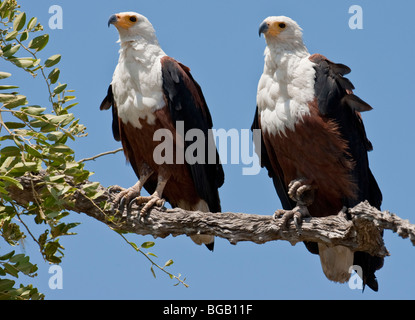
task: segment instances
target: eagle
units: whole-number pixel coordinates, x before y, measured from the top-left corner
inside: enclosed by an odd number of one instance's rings
[[[224,184],[224,172],[212,136],[212,118],[200,86],[194,79],[188,67],[166,55],[160,46],[153,26],[145,16],[134,12],[123,12],[110,16],[107,26],[114,25],[118,31],[120,44],[119,59],[106,95],[99,108],[106,111],[112,107],[112,129],[115,140],[121,141],[125,157],[132,167],[139,180],[135,185],[127,189],[122,189],[115,199],[115,205],[122,212],[131,208],[133,202],[143,206],[139,214],[144,217],[152,206],[162,206],[166,200],[173,206],[186,210],[206,212],[221,212],[221,207],[218,189]],[[205,158],[196,157],[197,162],[187,154],[193,155],[193,149],[186,153],[195,141],[186,137],[192,130],[202,134],[206,151],[200,153]],[[197,245],[205,244],[208,249],[213,251],[215,238],[211,235],[197,234],[190,237]],[[163,144],[170,143],[173,148],[166,148],[158,153],[162,138],[157,138],[157,132],[165,132]],[[140,196],[143,186],[151,196]],[[211,157],[212,142],[214,151],[214,162]],[[169,150],[174,153],[163,157]],[[172,161],[160,161],[171,157]]]
[[[283,16],[273,16],[265,19],[259,26],[259,36],[264,35],[266,42],[264,69],[258,84],[256,109],[252,129],[260,129],[260,156],[261,166],[266,168],[284,208],[275,212],[274,217],[283,219],[284,225],[293,219],[297,226],[305,216],[320,217],[344,213],[347,218],[346,209],[366,200],[373,206],[380,209],[382,198],[382,193],[369,167],[368,152],[372,150],[372,145],[367,136],[360,112],[368,111],[373,108],[353,93],[354,85],[344,76],[352,71],[346,65],[335,63],[320,54],[310,54],[303,41],[302,30],[293,19]],[[378,284],[375,274],[383,265],[383,258],[372,256],[364,252],[354,252],[343,246],[329,247],[323,244],[304,243],[309,251],[320,256],[323,271],[327,278],[336,282],[345,283],[350,277],[352,265],[360,266],[362,271],[363,289],[366,285],[378,292]]]

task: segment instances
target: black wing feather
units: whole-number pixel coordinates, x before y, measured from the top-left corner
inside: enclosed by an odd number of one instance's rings
[[[358,197],[355,199],[345,199],[345,205],[351,207],[364,200],[368,200],[371,205],[379,209],[382,201],[382,195],[378,185],[369,167],[368,154],[366,153],[372,149],[372,144],[367,138],[363,122],[360,115],[359,111],[364,111],[372,109],[367,103],[352,93],[354,86],[348,79],[343,77],[343,75],[349,73],[350,69],[343,65],[333,63],[321,55],[314,55],[310,58],[315,64],[316,75],[315,84],[315,93],[318,100],[319,110],[322,116],[333,120],[338,123],[340,132],[343,139],[348,142],[349,150],[349,154],[345,156],[350,158],[355,164],[352,175],[359,188]]]
[[[103,100],[100,106],[100,110],[107,110],[112,107],[112,113],[113,117],[112,124],[112,129],[114,138],[116,141],[120,141],[120,132],[118,116],[117,110],[114,99],[112,89],[112,85],[110,85],[107,92],[107,95]]]
[[[185,66],[170,58],[162,59],[162,66],[163,88],[167,101],[172,121],[176,126],[176,121],[183,121],[184,125],[184,134],[193,129],[198,129],[203,131],[205,138],[205,163],[188,164],[197,191],[200,197],[207,202],[211,212],[221,212],[218,188],[224,184],[224,173],[216,147],[213,146],[216,158],[214,163],[209,163],[208,159],[209,151],[213,147],[208,145],[209,130],[213,126],[211,116],[201,89],[197,82],[193,79],[189,69]],[[185,150],[194,142],[192,141],[185,141]]]
[[[344,199],[344,205],[348,207],[352,207],[364,200],[368,200],[371,205],[380,209],[382,201],[382,194],[378,185],[369,167],[368,151],[372,150],[372,145],[367,137],[361,116],[359,112],[373,109],[368,104],[352,93],[354,87],[348,79],[342,76],[351,70],[346,66],[333,63],[321,55],[314,55],[309,58],[315,63],[316,76],[315,91],[318,100],[319,110],[322,116],[333,120],[338,123],[340,132],[343,139],[348,142],[349,153],[344,156],[350,158],[355,164],[351,174],[359,188],[357,198],[355,199]],[[375,276],[375,271],[380,269],[383,265],[383,258],[372,256],[365,252],[355,252],[354,257],[354,264],[362,267],[363,271],[363,282],[375,291],[378,291],[378,283]]]

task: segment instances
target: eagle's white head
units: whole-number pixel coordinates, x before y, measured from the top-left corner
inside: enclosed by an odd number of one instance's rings
[[[144,40],[149,43],[158,44],[155,30],[149,20],[144,16],[140,14],[133,12],[123,12],[121,13],[113,14],[108,21],[108,26],[113,25],[116,27],[119,33],[121,43],[129,41]]]
[[[290,18],[283,16],[267,17],[261,24],[259,28],[259,35],[264,34],[267,44],[264,55],[264,71],[258,84],[257,100],[257,104],[261,117],[261,128],[265,131],[274,134],[285,134],[286,129],[295,130],[295,125],[301,121],[306,116],[310,115],[309,103],[315,100],[314,90],[315,80],[315,72],[314,65],[309,58],[310,55],[302,40],[302,30],[296,22]]]
[[[277,47],[291,50],[297,48],[304,48],[304,45],[302,37],[302,30],[296,22],[290,18],[285,16],[272,16],[265,19],[261,24],[259,28],[259,35],[264,34],[268,47]]]
[[[143,124],[139,121],[145,121],[150,124],[154,124],[155,118],[154,111],[164,107],[165,103],[162,87],[162,75],[161,58],[166,55],[160,46],[157,39],[155,30],[152,25],[146,17],[140,14],[133,12],[123,12],[112,15],[109,19],[108,26],[113,25],[117,28],[119,34],[121,45],[119,60],[115,70],[111,84],[119,118],[125,123],[131,122],[135,128],[141,128]]]

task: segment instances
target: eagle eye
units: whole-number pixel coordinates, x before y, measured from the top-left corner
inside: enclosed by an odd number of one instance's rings
[[[132,16],[128,19],[132,22],[136,22],[137,20],[138,19],[134,16]]]
[[[279,27],[282,29],[284,29],[286,26],[286,24],[284,23],[279,23]]]

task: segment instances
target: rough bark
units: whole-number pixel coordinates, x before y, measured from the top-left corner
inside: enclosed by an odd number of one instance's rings
[[[117,193],[117,188],[110,188],[98,187],[104,192],[99,198],[92,200],[85,195],[80,185],[72,198],[73,205],[68,205],[66,209],[85,214],[106,224],[112,228],[141,235],[151,235],[156,238],[160,237],[201,234],[209,234],[226,239],[232,244],[236,244],[242,241],[248,241],[260,244],[277,240],[285,240],[293,244],[303,241],[319,242],[328,245],[343,245],[355,251],[363,251],[382,257],[389,255],[382,238],[382,230],[387,229],[391,230],[403,238],[409,238],[413,245],[415,245],[415,226],[393,214],[386,211],[382,212],[364,202],[348,210],[353,220],[347,220],[344,213],[329,217],[304,219],[300,229],[295,228],[294,223],[284,226],[280,220],[268,216],[253,214],[225,212],[221,213],[207,213],[186,211],[178,208],[173,209],[153,208],[144,219],[137,216],[139,208],[135,205],[127,216],[117,213],[111,208],[105,210],[101,209],[104,202],[112,203]],[[43,187],[42,180],[44,173],[22,177],[18,180],[23,185],[23,190],[10,188],[10,193],[13,199],[21,204],[34,201],[34,194],[39,193]]]

